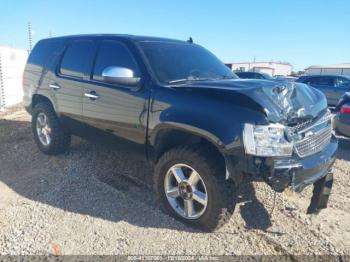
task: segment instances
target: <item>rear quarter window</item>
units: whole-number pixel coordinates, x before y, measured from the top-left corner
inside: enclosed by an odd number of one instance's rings
[[[37,65],[37,66],[46,67],[49,62],[52,61],[54,56],[58,54],[60,49],[63,45],[63,41],[61,40],[40,40],[34,47],[28,58],[28,64]]]

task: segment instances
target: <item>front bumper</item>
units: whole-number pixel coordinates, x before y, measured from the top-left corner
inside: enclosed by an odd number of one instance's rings
[[[285,158],[267,158],[243,155],[226,157],[225,158],[227,169],[227,178],[231,178],[238,185],[244,178],[248,174],[257,179],[264,179],[276,192],[281,192],[288,187],[290,187],[295,191],[300,192],[307,186],[313,184],[330,172],[332,166],[336,158],[336,154],[338,146],[338,142],[333,135],[330,142],[322,151],[308,157],[302,158],[296,156]]]
[[[302,158],[297,157],[283,158],[264,158],[248,156],[237,158],[225,158],[227,166],[227,177],[232,179],[237,183],[242,180],[245,174],[251,174],[253,177],[262,178],[277,192],[281,192],[288,187],[297,192],[301,191],[307,186],[313,184],[314,186],[312,198],[307,211],[308,214],[314,213],[318,213],[321,209],[326,208],[333,183],[333,176],[331,172],[331,168],[335,161],[338,144],[336,139],[333,135],[330,142],[322,151],[308,157]]]
[[[303,190],[307,186],[313,184],[318,180],[324,177],[328,173],[329,173],[336,158],[336,154],[338,146],[338,143],[335,137],[332,137],[330,143],[321,151],[315,154],[305,158],[279,158],[273,159],[273,165],[270,170],[271,172],[266,178],[267,183],[274,189],[277,191],[283,191],[286,187],[290,186],[294,191],[299,192]]]
[[[296,158],[284,159],[274,159],[273,163],[274,167],[270,176],[267,177],[267,182],[277,191],[282,191],[285,187],[290,186],[295,191],[300,192],[307,186],[313,184],[313,193],[310,204],[307,210],[307,214],[317,213],[322,209],[326,209],[333,182],[333,175],[331,172],[331,168],[335,161],[338,144],[334,136],[332,136],[330,143],[321,151],[311,156],[300,159]]]

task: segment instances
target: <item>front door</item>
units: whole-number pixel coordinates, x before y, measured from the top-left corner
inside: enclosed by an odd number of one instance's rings
[[[133,91],[129,87],[116,84],[112,84],[104,81],[102,75],[104,69],[111,66],[124,67],[132,70],[136,76],[142,77],[132,54],[124,44],[118,41],[112,40],[105,40],[100,45],[93,69],[90,77],[90,81],[84,85],[83,96],[83,112],[84,120],[88,125],[93,127],[97,130],[110,134],[111,140],[113,136],[118,147],[128,151],[136,149],[143,153],[146,135],[148,102],[148,90],[144,87],[137,91]]]

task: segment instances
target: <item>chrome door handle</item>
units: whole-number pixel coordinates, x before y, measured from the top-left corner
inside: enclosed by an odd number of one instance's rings
[[[54,84],[50,84],[49,87],[55,90],[58,89],[62,88],[58,85]]]
[[[85,93],[84,96],[90,98],[91,100],[95,100],[99,98],[99,96],[95,93],[97,92],[92,91],[89,93]]]

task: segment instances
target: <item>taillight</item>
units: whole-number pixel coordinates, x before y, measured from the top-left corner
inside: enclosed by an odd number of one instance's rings
[[[350,105],[346,104],[348,105],[343,105],[340,110],[341,113],[350,113]]]

